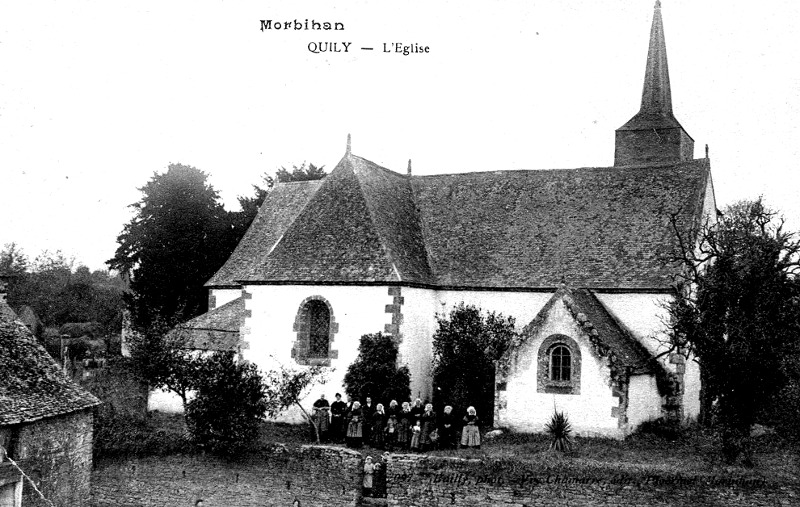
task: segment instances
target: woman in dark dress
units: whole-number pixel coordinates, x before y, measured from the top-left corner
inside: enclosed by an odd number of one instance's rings
[[[319,399],[314,402],[312,419],[316,428],[316,430],[321,442],[327,441],[329,428],[329,421],[330,407],[329,402],[325,399],[325,395],[321,394]]]
[[[409,402],[404,402],[398,417],[397,434],[397,446],[404,451],[408,450],[410,444],[412,423],[411,408]]]
[[[376,407],[376,411],[372,414],[371,421],[371,429],[370,433],[371,437],[371,445],[377,449],[383,449],[384,443],[384,430],[386,422],[386,416],[383,405],[384,404],[378,403]]]
[[[335,396],[336,400],[331,405],[330,409],[331,415],[331,424],[330,428],[331,440],[337,443],[341,442],[345,432],[345,417],[347,410],[347,405],[341,398],[341,394],[337,392]]]
[[[449,449],[454,445],[456,432],[456,418],[452,411],[452,406],[445,406],[444,411],[440,419],[439,434],[439,447],[442,449]]]
[[[421,399],[417,398],[414,403],[411,407],[412,423],[412,427],[416,420],[421,419],[423,412],[424,414],[424,408]]]
[[[434,441],[431,437],[432,433],[437,429],[437,418],[432,406],[429,402],[426,406],[421,418],[422,424],[422,430],[420,438],[421,450],[425,451],[433,449],[434,445]]]
[[[352,408],[349,413],[349,420],[346,437],[347,445],[354,448],[360,448],[362,444],[363,432],[363,417],[360,403],[356,401],[353,404]]]

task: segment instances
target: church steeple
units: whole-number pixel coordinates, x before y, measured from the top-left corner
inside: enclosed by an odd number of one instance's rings
[[[633,118],[616,131],[615,166],[655,164],[693,159],[693,141],[673,115],[666,47],[660,0],[656,0],[654,9],[640,110]]]
[[[661,10],[661,0],[656,0],[653,19],[651,29],[647,62],[642,97],[641,110],[662,115],[672,115],[672,108],[671,95],[666,48]]]

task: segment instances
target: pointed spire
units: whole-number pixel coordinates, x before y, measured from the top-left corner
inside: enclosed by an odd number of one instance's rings
[[[654,113],[665,115],[672,114],[671,91],[670,86],[665,39],[661,10],[661,0],[656,0],[651,30],[645,77],[642,96],[641,112]]]
[[[673,114],[666,48],[660,0],[656,0],[650,35],[645,77],[643,87],[640,111],[615,132],[615,166],[643,165],[661,163],[668,163],[693,159],[694,142]]]
[[[351,153],[351,135],[352,134],[348,133],[347,138],[346,151],[346,155],[350,155]]]

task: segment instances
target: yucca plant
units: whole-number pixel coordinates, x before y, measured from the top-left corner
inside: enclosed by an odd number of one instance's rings
[[[546,426],[546,430],[552,439],[550,447],[551,450],[564,451],[572,449],[572,441],[570,436],[572,429],[567,417],[563,412],[554,411],[554,413],[550,421]]]

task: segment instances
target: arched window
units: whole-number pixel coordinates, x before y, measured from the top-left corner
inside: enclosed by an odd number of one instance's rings
[[[576,341],[568,336],[559,334],[554,334],[544,339],[539,348],[538,357],[537,392],[560,394],[580,394],[581,358],[580,348]]]
[[[330,346],[330,312],[323,301],[313,300],[306,303],[306,309],[309,331],[309,358],[327,358]]]
[[[559,344],[551,348],[550,353],[550,380],[555,381],[571,381],[571,354],[569,349],[567,346]]]
[[[294,331],[298,334],[291,350],[291,355],[299,364],[308,365],[330,366],[332,359],[338,358],[338,351],[331,349],[334,336],[338,329],[330,303],[321,296],[312,296],[301,302],[294,324]]]

